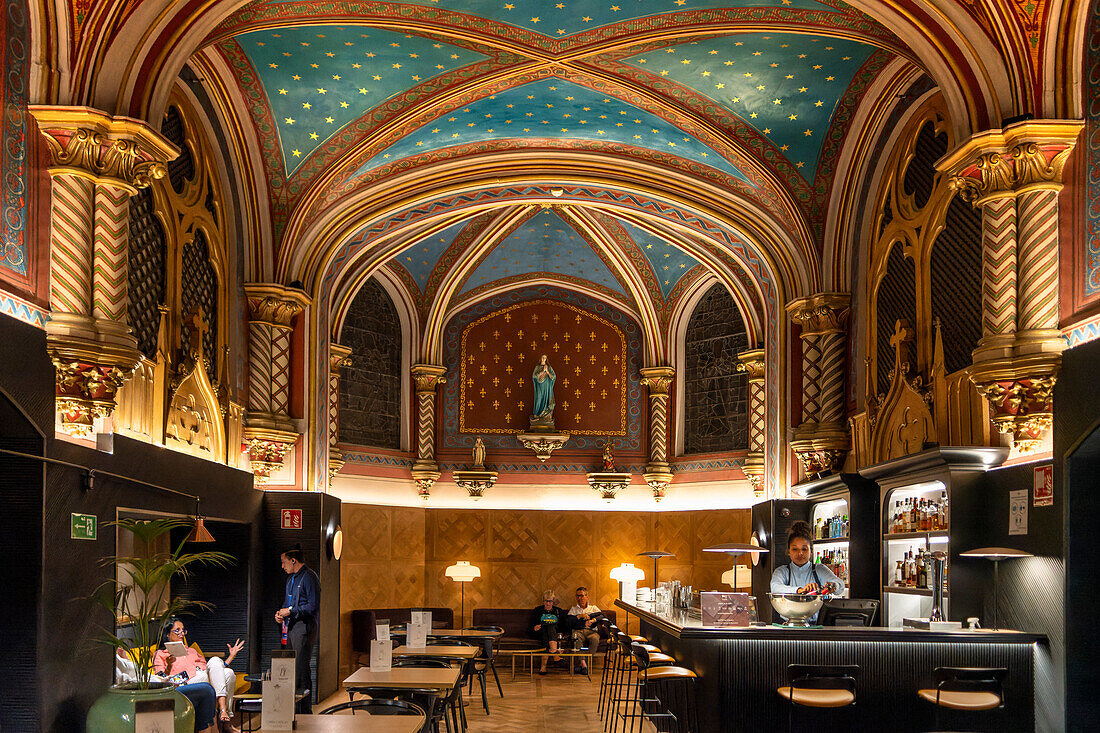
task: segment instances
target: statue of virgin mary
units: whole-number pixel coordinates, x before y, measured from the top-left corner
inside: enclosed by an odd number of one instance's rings
[[[554,370],[548,363],[546,355],[541,355],[532,373],[532,384],[534,392],[533,411],[530,421],[532,429],[536,427],[554,429],[553,418],[553,411],[555,406],[553,392],[556,376]]]

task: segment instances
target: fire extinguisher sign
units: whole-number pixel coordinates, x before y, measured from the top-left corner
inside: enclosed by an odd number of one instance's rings
[[[281,512],[281,528],[285,530],[298,530],[302,529],[302,509],[283,509]]]

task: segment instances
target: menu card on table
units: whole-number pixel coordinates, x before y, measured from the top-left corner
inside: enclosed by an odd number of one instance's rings
[[[390,636],[388,621],[376,624],[376,638],[371,642],[370,655],[370,671],[389,671],[392,667],[392,644]]]
[[[412,611],[410,615],[411,619],[407,629],[406,645],[410,648],[421,649],[426,647],[427,635],[431,628],[432,614],[430,611]]]
[[[294,726],[295,702],[295,654],[293,650],[283,651],[272,651],[270,678],[263,680],[261,708],[261,729],[265,731],[292,731]]]

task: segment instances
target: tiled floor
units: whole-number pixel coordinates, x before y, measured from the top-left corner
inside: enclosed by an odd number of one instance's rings
[[[558,733],[602,733],[603,727],[596,710],[600,683],[599,669],[595,670],[590,683],[584,675],[570,676],[565,669],[552,669],[547,676],[534,675],[533,680],[525,673],[517,675],[515,683],[511,681],[510,666],[507,662],[499,670],[504,693],[503,699],[499,696],[490,674],[489,679],[489,703],[490,715],[486,715],[481,703],[480,690],[475,680],[474,695],[467,695],[468,704],[466,710],[470,733]],[[318,711],[328,705],[348,700],[346,694],[338,693],[314,708]],[[645,728],[652,732],[652,725]]]

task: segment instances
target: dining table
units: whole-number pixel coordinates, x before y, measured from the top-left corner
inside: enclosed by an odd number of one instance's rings
[[[417,733],[423,725],[423,715],[373,715],[361,711],[354,714],[341,713],[329,715],[311,714],[296,714],[294,733]],[[261,728],[258,733],[284,733]]]
[[[365,692],[373,688],[408,689],[433,689],[446,692],[452,690],[458,682],[461,671],[459,667],[442,668],[396,667],[383,671],[373,671],[368,667],[362,667],[343,681],[342,687],[349,692]]]
[[[476,657],[478,652],[478,646],[454,645],[446,645],[439,644],[422,647],[411,647],[404,645],[394,648],[392,654],[394,658],[409,657],[432,657],[468,661]]]

